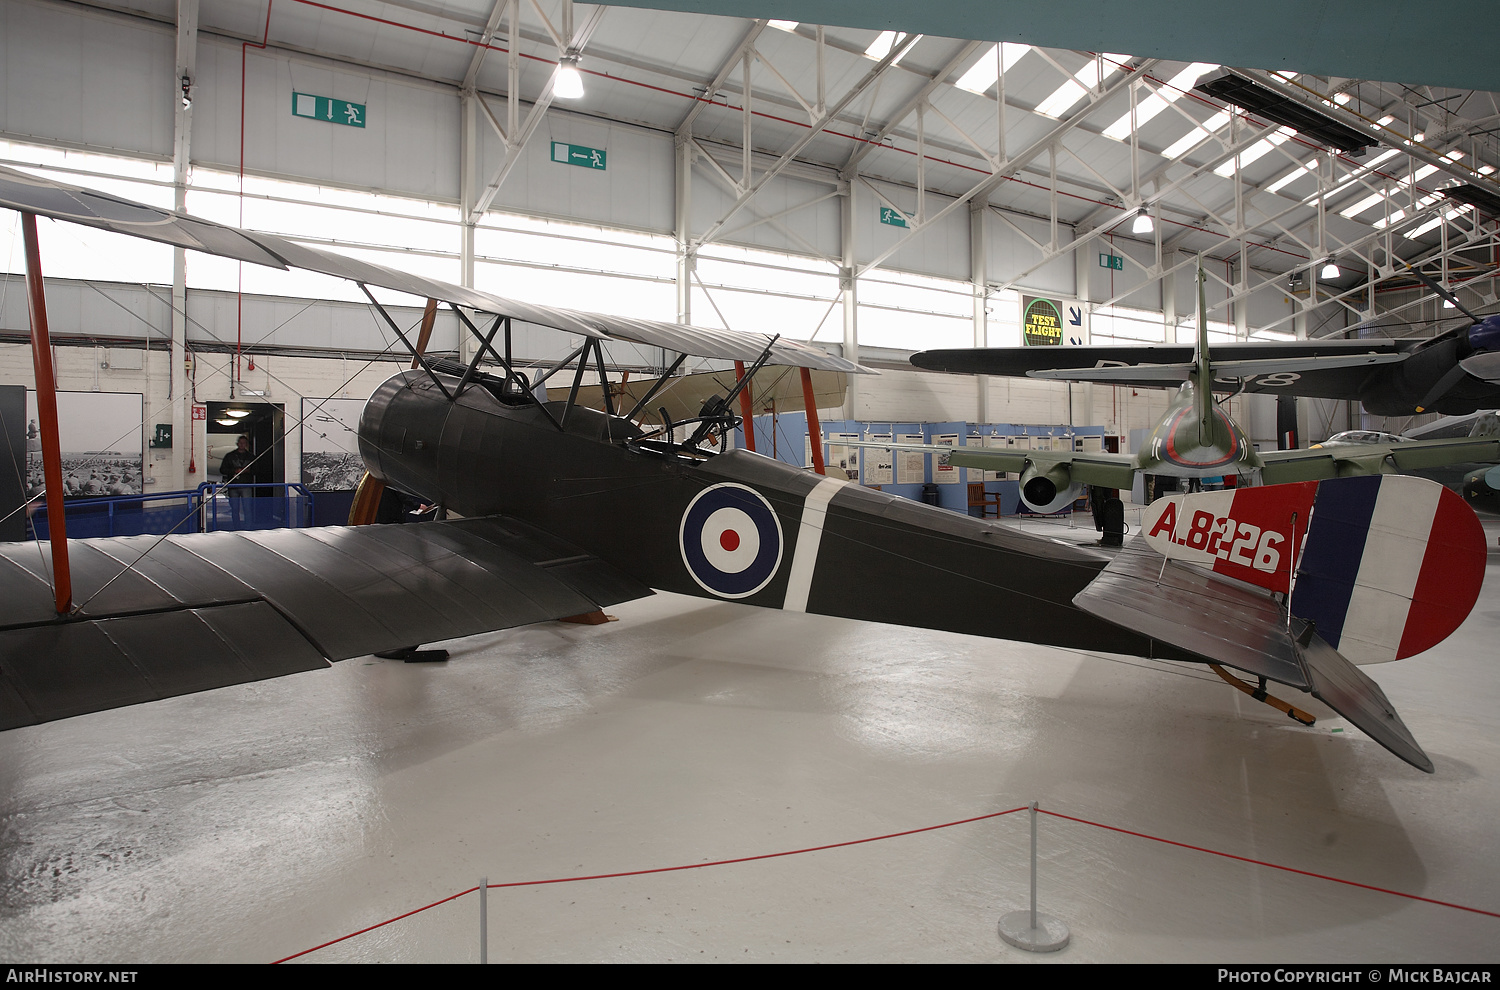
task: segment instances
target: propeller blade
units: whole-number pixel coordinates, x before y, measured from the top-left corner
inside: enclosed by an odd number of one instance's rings
[[[1468,310],[1451,291],[1407,262],[1406,267],[1412,274],[1444,299],[1450,302],[1462,313],[1472,321],[1478,323],[1481,318]]]
[[[1462,364],[1456,364],[1449,371],[1444,374],[1432,388],[1415,406],[1416,412],[1420,413],[1425,411],[1444,396],[1460,381],[1468,375]]]

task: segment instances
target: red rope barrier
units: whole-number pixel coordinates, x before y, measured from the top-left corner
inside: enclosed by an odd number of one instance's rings
[[[1059,818],[1162,843],[1274,869],[1433,904],[1492,917],[1500,918],[1500,913],[1435,899],[1281,865],[1180,842],[1045,810],[1039,807],[1037,812]]]
[[[712,867],[802,854],[850,846],[937,830],[1003,816],[1026,810],[1024,806],[1003,811],[905,831],[793,850],[700,863],[605,874],[554,878],[542,880],[522,881],[487,885],[489,889],[520,887],[616,878]],[[291,960],[424,911],[478,890],[477,885],[459,893],[314,947],[275,961],[272,965]]]
[[[466,895],[480,889],[476,886],[416,909],[340,937],[275,961],[273,965],[288,961],[376,929]]]
[[[1029,809],[1025,806],[1002,811],[904,831],[792,850],[691,864],[599,874],[488,884],[487,889],[513,888],[630,877],[736,864],[835,849],[938,830],[1009,815]],[[1500,918],[1499,913],[1254,859],[1046,810],[1038,807],[1038,813],[1107,830],[1242,862],[1473,913]],[[432,903],[275,961],[279,964],[333,945],[477,891],[479,887],[475,886]]]

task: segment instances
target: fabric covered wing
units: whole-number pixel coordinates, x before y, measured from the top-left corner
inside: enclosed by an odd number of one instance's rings
[[[76,614],[67,622],[53,618],[50,547],[36,543],[0,544],[0,730],[326,666],[332,661],[578,614],[652,593],[641,583],[549,534],[508,519],[491,517],[438,523],[219,533],[110,538],[69,541]]]
[[[770,363],[849,373],[872,373],[869,369],[799,341],[768,336],[577,311],[529,303],[401,271],[265,233],[240,229],[127,200],[113,195],[6,168],[0,167],[0,206],[229,258],[279,268],[300,268],[451,303],[529,323],[596,338],[627,341],[705,357],[752,361],[770,346]]]
[[[1078,608],[1128,629],[1196,653],[1203,658],[1311,693],[1399,758],[1428,773],[1434,767],[1375,682],[1318,636],[1308,623],[1294,617],[1288,626],[1286,615],[1268,593],[1220,580],[1198,568],[1169,562],[1163,571],[1161,557],[1129,546],[1073,599]]]

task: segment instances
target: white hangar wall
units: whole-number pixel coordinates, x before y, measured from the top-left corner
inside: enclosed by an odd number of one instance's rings
[[[390,265],[460,280],[464,106],[454,86],[274,48],[243,53],[239,42],[205,33],[198,40],[193,107],[189,209],[217,219],[280,230]],[[851,186],[854,265],[880,264],[857,280],[859,344],[898,349],[1015,343],[1019,291],[1114,303],[1140,326],[1190,321],[1194,303],[1190,268],[1165,285],[1149,275],[1153,245],[1104,236],[1043,261],[1055,230],[1046,220],[993,209],[981,211],[984,279],[991,286],[984,323],[975,333],[974,214],[943,196],[874,177],[856,177]],[[677,153],[673,134],[554,106],[510,172],[475,236],[475,284],[516,297],[669,320],[676,314]],[[49,167],[68,180],[169,207],[177,86],[171,4],[159,4],[153,19],[37,0],[8,0],[0,9],[0,160]],[[693,322],[844,343],[839,267],[845,262],[843,200],[833,171],[796,162],[771,180],[700,252],[688,297]],[[238,266],[190,255],[186,340],[205,351],[239,339],[294,359],[307,396],[343,392],[346,362],[393,345],[353,288],[246,271],[243,301],[234,293]],[[48,271],[54,331],[63,336],[159,343],[169,339],[171,250],[80,233]],[[1067,422],[1068,388],[1057,384],[892,372],[859,383],[852,412],[858,418]],[[688,177],[687,232],[697,237],[724,217],[739,195],[740,149],[706,142]],[[1166,395],[1082,386],[1072,390],[1073,421],[1125,431],[1151,422]],[[1244,315],[1220,306],[1213,318],[1231,328],[1280,320],[1287,333],[1307,330],[1297,298],[1261,292]],[[364,128],[333,126],[292,115],[293,92],[325,94],[367,106]],[[480,114],[475,129],[475,185],[480,189],[504,160],[504,146]],[[154,390],[119,368],[98,379],[91,342],[72,357],[102,389]],[[0,299],[0,333],[25,332],[24,294],[12,279]],[[604,150],[603,170],[564,165],[552,157],[553,141]],[[522,331],[516,348],[534,360],[562,354],[557,335]],[[436,327],[434,349],[458,349],[457,322],[445,312]],[[930,221],[919,231],[880,221],[886,206]],[[1107,252],[1128,256],[1123,271],[1099,268],[1095,255]],[[650,364],[654,356],[627,351],[610,355],[628,366]],[[237,198],[242,125],[247,198]],[[1073,244],[1073,229],[1056,225],[1056,248]],[[30,369],[6,364],[5,381],[25,379]],[[419,311],[399,306],[393,315],[410,327]],[[1210,283],[1210,305],[1224,300],[1223,285]],[[503,116],[505,98],[489,96],[491,108]],[[1340,321],[1328,306],[1312,320]]]

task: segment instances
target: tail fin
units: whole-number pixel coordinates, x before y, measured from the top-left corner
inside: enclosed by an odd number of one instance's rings
[[[1196,372],[1196,411],[1200,434],[1206,444],[1213,435],[1213,399],[1206,313],[1205,275],[1201,265],[1197,270],[1197,332],[1195,352]]]
[[[1152,504],[1142,520],[1146,542],[1168,557],[1205,566],[1220,574],[1288,595],[1290,614],[1312,622],[1323,639],[1355,663],[1366,664],[1401,659],[1425,651],[1445,639],[1464,621],[1477,599],[1484,575],[1487,549],[1483,530],[1472,510],[1457,495],[1435,482],[1403,475],[1377,475],[1168,497]]]

